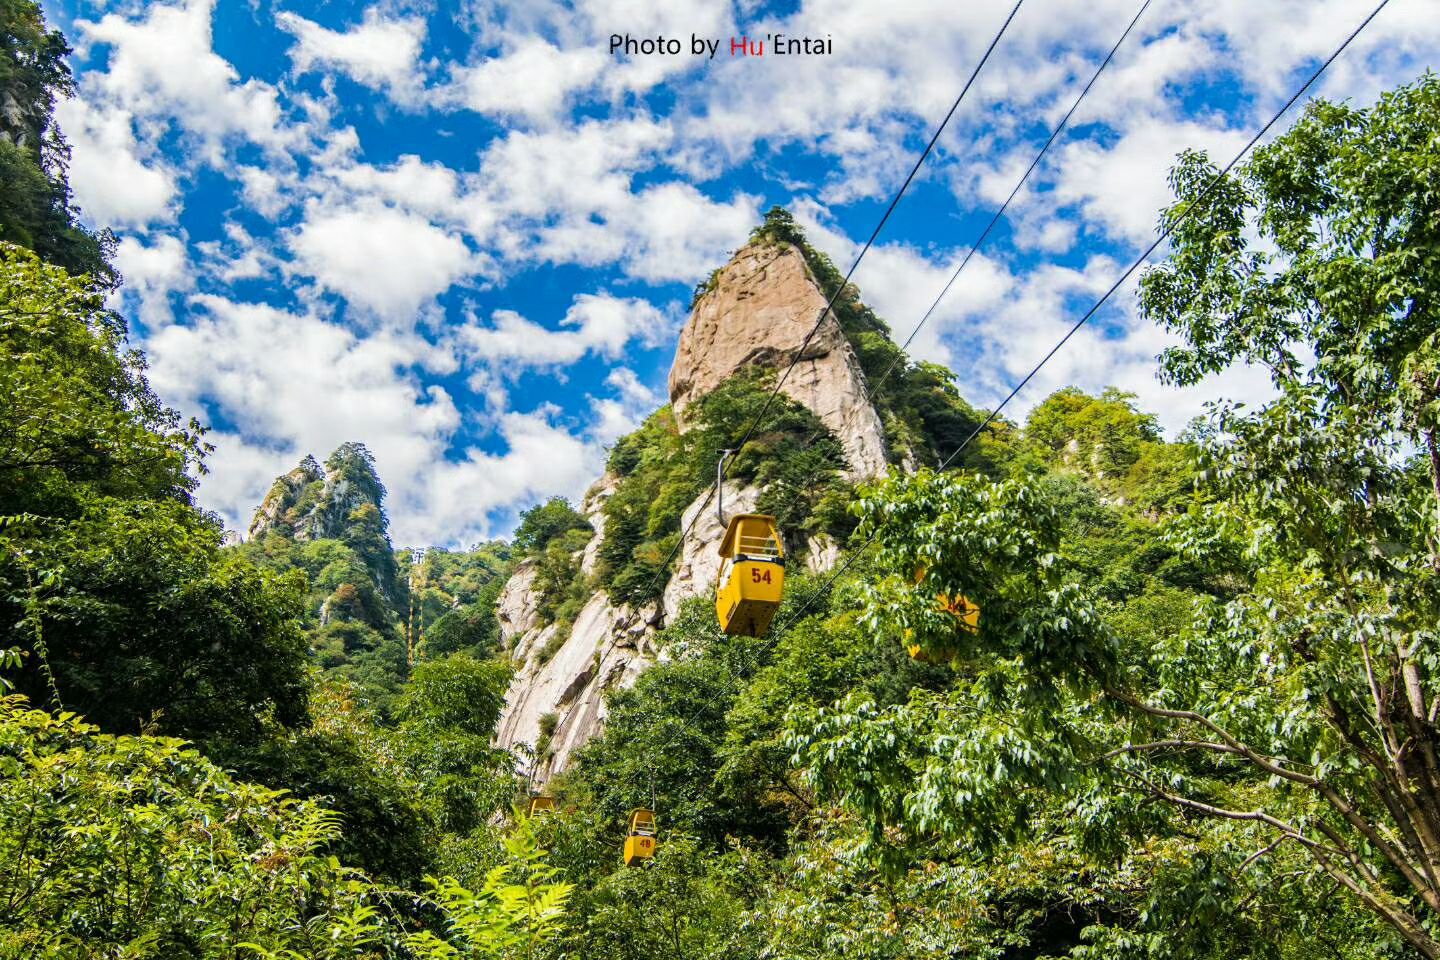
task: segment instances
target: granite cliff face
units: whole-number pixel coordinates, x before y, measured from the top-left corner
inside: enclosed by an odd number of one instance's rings
[[[757,365],[783,370],[799,353],[799,359],[782,385],[782,392],[812,410],[841,440],[853,479],[884,474],[886,462],[883,428],[878,414],[867,401],[864,378],[854,354],[833,313],[828,310],[808,345],[804,342],[828,302],[799,249],[787,243],[753,241],[738,252],[712,279],[709,290],[699,299],[681,335],[669,380],[671,406],[683,427],[685,408],[745,366]]]
[[[615,603],[602,591],[594,594],[562,637],[560,624],[542,624],[535,590],[536,566],[528,561],[516,569],[501,595],[498,612],[502,641],[518,666],[496,734],[500,747],[528,746],[537,753],[529,772],[537,786],[566,768],[578,748],[604,728],[606,691],[631,685],[662,652],[655,647],[655,635],[690,596],[711,596],[719,566],[718,544],[724,532],[712,502],[702,492],[683,512],[680,529],[689,531],[680,545],[671,577],[660,600],[639,606]],[[713,276],[682,331],[669,382],[671,405],[682,433],[686,429],[685,410],[733,374],[753,365],[782,371],[795,355],[827,302],[799,249],[784,241],[756,240],[743,247]],[[886,471],[886,453],[881,419],[867,401],[864,379],[854,353],[835,317],[828,313],[781,389],[820,418],[840,439],[851,479],[874,477]],[[580,553],[582,571],[592,574],[605,533],[603,506],[616,489],[617,477],[601,477],[582,500],[581,509],[597,533]],[[754,511],[762,492],[757,486],[727,481],[724,498],[727,513]],[[836,545],[822,534],[799,550],[811,570],[829,569],[838,556]]]

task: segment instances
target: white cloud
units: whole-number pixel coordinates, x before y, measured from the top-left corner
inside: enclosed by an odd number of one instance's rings
[[[606,380],[606,384],[616,389],[620,400],[626,404],[649,412],[661,404],[660,394],[644,385],[634,371],[626,367],[617,367],[610,372]]]
[[[170,218],[175,211],[177,186],[172,172],[160,161],[142,159],[144,153],[134,137],[130,112],[119,108],[97,109],[82,97],[57,102],[55,115],[72,148],[69,172],[69,182],[88,220],[102,227],[141,226]]]
[[[140,301],[140,316],[148,325],[155,326],[169,322],[171,315],[169,297],[172,292],[183,292],[194,288],[185,243],[174,235],[161,235],[150,246],[134,236],[121,237],[116,247],[115,264],[125,281],[121,291],[122,297],[133,296]]]
[[[394,540],[398,543],[467,543],[505,531],[505,527],[496,527],[490,518],[493,513],[508,513],[521,506],[559,495],[576,500],[603,469],[604,451],[600,443],[589,437],[577,436],[555,425],[545,410],[528,413],[511,413],[501,416],[498,431],[503,453],[469,449],[463,459],[440,461],[415,478],[417,487],[413,500],[399,499],[396,504],[413,508],[395,511],[398,517],[403,512],[406,519],[395,524]]]
[[[645,91],[676,75],[692,71],[702,76],[711,67],[708,59],[690,56],[689,45],[691,35],[718,40],[725,44],[735,31],[730,4],[703,0],[670,0],[664,4],[643,0],[580,0],[579,8],[589,20],[590,28],[578,42],[601,45],[610,62],[602,81],[612,95]],[[614,33],[629,34],[637,38],[662,36],[679,38],[684,46],[681,56],[638,56],[631,58],[609,55],[609,36]]]
[[[1118,141],[1106,147],[1092,141],[1075,142],[1062,148],[1057,163],[1057,182],[1049,202],[1053,205],[1077,205],[1080,218],[1086,225],[1105,228],[1112,236],[1137,246],[1153,240],[1161,209],[1174,201],[1166,177],[1176,160],[1177,144],[1208,150],[1217,164],[1224,165],[1248,140],[1251,134],[1237,130],[1221,130],[1199,123],[1156,120],[1134,124]]]
[[[634,190],[633,174],[653,166],[674,136],[668,126],[639,117],[610,121],[585,121],[572,128],[538,132],[514,131],[488,146],[465,203],[468,230],[479,239],[488,236],[506,260],[600,265],[618,262],[630,276],[654,282],[696,282],[741,244],[758,217],[758,199],[739,192],[727,202],[713,200],[688,183],[669,181]]]
[[[597,442],[608,445],[636,429],[648,415],[655,411],[662,403],[661,395],[642,384],[632,369],[617,366],[607,377],[606,384],[616,390],[615,397],[590,398],[596,421],[591,432]]]
[[[459,197],[459,178],[455,171],[439,163],[428,163],[413,154],[406,154],[388,168],[356,163],[329,171],[338,183],[357,196],[378,198],[411,211],[437,218],[453,217]]]
[[[287,188],[294,188],[293,177],[256,166],[240,166],[235,172],[239,181],[242,195],[247,205],[254,211],[267,218],[276,218],[288,205]]]
[[[454,86],[449,95],[453,101],[477,112],[538,122],[555,120],[576,93],[592,86],[606,66],[606,57],[598,48],[591,46],[563,50],[540,38],[528,38],[517,43],[506,53],[454,70]]]
[[[415,314],[422,305],[458,281],[478,271],[478,261],[460,238],[421,217],[381,206],[335,210],[312,204],[303,223],[288,243],[296,257],[295,268],[355,305],[389,320],[402,320]]]
[[[525,368],[543,368],[571,365],[591,353],[613,361],[622,358],[632,339],[648,346],[654,346],[671,336],[675,326],[668,317],[649,302],[641,299],[622,299],[603,293],[596,295],[584,294],[577,296],[556,330],[549,329],[509,310],[495,310],[490,327],[468,322],[456,332],[457,339],[468,356],[503,375],[515,373]]]
[[[1006,267],[981,253],[973,258],[917,334],[916,329],[969,248],[947,250],[929,257],[899,242],[873,246],[852,277],[866,303],[890,324],[897,344],[910,340],[907,352],[914,358],[946,364],[958,369],[971,367],[977,359],[967,350],[953,350],[946,338],[964,322],[997,309],[1016,283]],[[794,210],[812,243],[844,268],[852,262],[861,246],[831,227],[824,209],[813,203],[801,203]]]
[[[759,197],[738,193],[725,203],[714,201],[687,183],[669,182],[646,188],[634,196],[630,203],[610,215],[609,224],[622,227],[629,238],[623,262],[628,275],[656,283],[670,281],[694,282],[704,277],[747,240],[748,232],[759,220]]]
[[[306,452],[324,454],[347,440],[361,440],[375,453],[386,482],[404,488],[406,474],[423,469],[442,454],[447,438],[460,425],[460,414],[448,393],[438,386],[423,386],[416,372],[446,366],[444,353],[417,337],[383,332],[362,337],[316,315],[288,313],[263,304],[244,304],[205,294],[192,299],[194,311],[187,324],[175,324],[153,334],[147,342],[152,381],[167,401],[191,412],[220,411],[246,446],[272,451],[265,484]],[[204,500],[240,527],[265,493],[252,470],[233,475],[217,470],[205,479]]]
[[[224,225],[225,240],[202,241],[196,244],[197,250],[201,253],[206,271],[226,284],[241,280],[258,278],[271,273],[280,267],[280,263],[270,251],[266,242],[257,239],[237,223],[229,222]]]
[[[235,135],[274,150],[296,143],[298,132],[283,125],[278,93],[273,86],[253,78],[242,82],[234,66],[214,52],[212,45],[212,20],[214,0],[187,0],[178,4],[155,4],[148,7],[144,19],[131,20],[112,12],[97,22],[81,20],[76,23],[87,43],[109,46],[109,62],[105,72],[87,74],[84,86],[133,112],[137,118],[176,122],[199,140],[208,161],[218,165],[222,159],[222,143]]]
[[[483,152],[472,198],[493,218],[497,210],[507,216],[544,220],[559,215],[582,218],[620,206],[629,200],[631,175],[654,166],[662,149],[671,142],[672,132],[668,126],[643,117],[606,121],[586,120],[563,130],[540,132],[512,131],[489,144]]]
[[[512,515],[515,506],[555,495],[578,496],[603,466],[603,443],[613,439],[614,424],[602,409],[584,432],[575,435],[554,423],[554,408],[502,413],[497,419],[497,450],[451,449],[463,417],[444,388],[423,383],[422,374],[452,371],[447,352],[417,337],[380,332],[363,337],[320,317],[202,295],[192,299],[197,313],[190,324],[170,326],[150,338],[151,380],[168,401],[190,412],[223,409],[232,427],[211,435],[218,448],[200,492],[202,502],[221,512],[230,527],[243,530],[272,480],[309,452],[322,457],[341,443],[356,439],[370,447],[389,494],[394,542],[463,545],[505,530],[495,523]],[[611,378],[629,415],[641,393],[622,375]]]
[[[412,17],[388,17],[376,6],[365,11],[363,22],[347,31],[331,30],[291,12],[280,12],[276,19],[279,26],[297,39],[290,53],[296,72],[302,74],[317,69],[332,69],[367,87],[387,90],[401,103],[414,103],[425,82],[419,61],[426,33],[425,20]]]

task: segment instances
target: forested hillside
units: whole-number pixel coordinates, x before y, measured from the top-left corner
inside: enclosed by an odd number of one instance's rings
[[[766,410],[783,358],[761,358],[684,408],[663,407],[615,445],[589,513],[557,497],[525,511],[512,537],[463,551],[395,549],[377,463],[360,437],[279,477],[238,541],[196,497],[211,454],[206,429],[158,397],[107,295],[116,283],[105,234],[86,229],[71,206],[50,109],[68,90],[63,43],[29,2],[12,0],[0,71],[27,127],[0,129],[0,747],[0,958],[584,958],[588,960],[1040,958],[1440,958],[1440,315],[1440,79],[1428,74],[1365,107],[1323,102],[1226,178],[1199,152],[1175,161],[1172,247],[1139,283],[1139,310],[1173,338],[1158,362],[1163,382],[1188,387],[1244,362],[1270,376],[1273,398],[1253,408],[1223,401],[1174,439],[1127,392],[1060,389],[1014,421],[1000,417],[953,458],[984,418],[950,370],[906,358],[879,319],[781,208],[754,229],[755,248],[803,257],[873,395],[888,462],[885,478],[855,478],[843,439],[811,408],[783,394]],[[670,610],[686,511],[712,484],[719,456],[764,409],[768,418],[735,460],[732,481],[778,518],[792,556],[775,625],[760,638],[721,634],[708,581]],[[608,687],[604,722],[544,787],[557,807],[532,819],[523,810],[543,741],[512,751],[495,744],[513,677],[556,654],[588,606],[646,614],[623,681]],[[621,866],[626,814],[641,806],[657,812],[659,851],[647,864]],[[530,630],[505,621],[508,584],[522,584]],[[957,597],[980,608],[977,621],[955,615]]]
[[[351,442],[335,450],[322,465],[309,456],[291,472],[278,478],[250,524],[247,539],[234,549],[264,569],[303,572],[308,585],[303,622],[312,651],[327,676],[348,679],[383,709],[398,692],[416,661],[461,652],[483,659],[494,653],[499,638],[493,608],[509,566],[510,548],[504,541],[480,545],[468,552],[395,550],[391,545],[384,505],[385,490],[375,470],[374,459],[362,443]]]

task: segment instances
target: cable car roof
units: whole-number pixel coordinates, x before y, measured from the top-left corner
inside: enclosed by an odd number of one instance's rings
[[[735,514],[730,517],[724,537],[719,548],[720,555],[726,557],[734,556],[737,552],[750,556],[758,556],[778,558],[783,557],[783,549],[776,526],[776,519],[773,515],[755,514]],[[771,535],[770,546],[763,548],[747,543],[735,544],[743,522],[749,520],[767,524]]]

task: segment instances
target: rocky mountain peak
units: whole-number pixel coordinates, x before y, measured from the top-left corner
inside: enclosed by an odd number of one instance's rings
[[[277,478],[253,517],[248,529],[248,539],[255,540],[270,536],[281,536],[296,542],[337,539],[353,549],[367,567],[376,588],[390,603],[398,597],[398,569],[390,542],[384,508],[385,489],[377,474],[373,455],[362,443],[346,442],[329,455],[323,466],[309,454],[294,469]]]
[[[843,446],[853,479],[883,475],[887,464],[884,434],[879,416],[866,399],[866,383],[858,361],[835,315],[826,309],[827,299],[800,248],[785,240],[761,234],[736,252],[729,262],[714,273],[695,303],[692,314],[682,331],[668,383],[671,405],[682,431],[685,427],[685,411],[693,402],[748,365],[782,370],[799,356],[782,386],[782,392],[814,412],[835,434]],[[819,319],[820,325],[808,342],[804,341]]]
[[[341,445],[327,459],[323,468],[313,455],[308,455],[292,470],[278,478],[252,518],[247,537],[255,539],[273,532],[300,541],[343,537],[347,527],[354,522],[356,512],[369,513],[372,508],[378,521],[383,518],[384,489],[375,470],[373,455],[360,443],[349,442]]]

